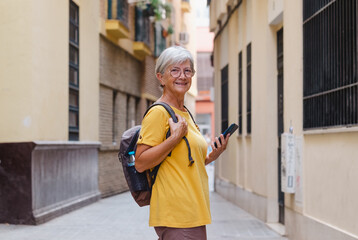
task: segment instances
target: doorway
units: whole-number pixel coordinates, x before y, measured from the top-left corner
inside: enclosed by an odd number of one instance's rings
[[[279,217],[279,223],[284,224],[284,211],[285,207],[284,198],[284,192],[282,192],[281,183],[281,135],[284,131],[284,102],[283,79],[284,75],[283,74],[284,68],[283,35],[283,27],[277,33],[277,95],[277,102],[278,124],[278,160],[277,158],[278,164],[278,195]]]

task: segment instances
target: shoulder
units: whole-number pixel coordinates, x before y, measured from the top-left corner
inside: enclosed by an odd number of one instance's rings
[[[148,117],[152,118],[153,117],[170,117],[170,115],[163,106],[158,105],[156,106],[155,106],[150,109],[149,110],[144,117],[144,119]]]
[[[170,116],[170,115],[163,106],[154,106],[147,112],[142,121],[142,126],[153,126],[166,125]]]

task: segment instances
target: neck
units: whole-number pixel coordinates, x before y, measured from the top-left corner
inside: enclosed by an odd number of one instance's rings
[[[185,111],[184,104],[184,96],[180,96],[180,97],[168,94],[167,95],[164,91],[163,94],[158,100],[159,101],[164,102],[182,111]]]

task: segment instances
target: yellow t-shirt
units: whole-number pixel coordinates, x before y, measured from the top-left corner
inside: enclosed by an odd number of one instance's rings
[[[193,165],[189,167],[188,150],[184,139],[174,148],[170,156],[163,161],[159,169],[152,191],[150,206],[150,213],[149,226],[162,226],[180,228],[185,228],[201,226],[211,223],[211,219],[209,197],[208,178],[205,167],[205,161],[207,150],[207,144],[205,140],[191,118],[188,112],[184,112],[172,107],[175,113],[185,118],[188,124],[188,133],[186,136],[190,145],[192,157],[195,161]],[[169,113],[161,106],[157,106],[150,109],[143,121],[138,144],[143,144],[151,146],[155,146],[166,140],[166,134],[169,128],[168,120],[170,117]]]

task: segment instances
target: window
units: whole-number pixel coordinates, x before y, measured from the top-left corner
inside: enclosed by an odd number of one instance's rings
[[[163,36],[163,29],[162,25],[158,22],[155,22],[155,49],[154,53],[155,57],[157,57],[163,52],[166,47],[166,40]]]
[[[126,129],[130,128],[130,108],[131,110],[130,101],[130,95],[127,95],[126,106]]]
[[[304,0],[303,3],[304,10],[303,35],[303,55],[304,59],[303,66],[303,129],[309,129],[356,125],[358,124],[358,105],[357,56],[357,0],[316,1]]]
[[[117,140],[117,130],[118,126],[117,113],[118,112],[117,107],[117,91],[113,91],[112,104],[112,143],[115,144],[116,144]]]
[[[147,99],[146,100],[146,109],[150,107],[155,101]]]
[[[242,133],[242,123],[243,125],[242,118],[242,51],[241,51],[238,56],[238,64],[239,62],[238,77],[239,82],[238,85],[238,127],[239,125],[238,132],[240,136]]]
[[[206,138],[208,137],[210,140],[211,134],[211,114],[197,114],[196,117],[196,122],[199,127],[201,134]]]
[[[197,80],[197,86],[199,94],[201,93],[205,94],[209,94],[211,89],[213,86],[213,68],[211,65],[211,53],[209,52],[198,52],[197,55],[197,62],[196,66],[197,70],[196,72]]]
[[[150,46],[150,24],[149,17],[147,13],[147,10],[144,10],[140,7],[135,7],[135,41],[143,42]]]
[[[221,71],[221,127],[222,133],[228,126],[228,107],[229,103],[228,94],[228,65],[226,65]]]
[[[283,91],[284,83],[284,51],[283,47],[284,45],[283,32],[283,28],[281,28],[277,33],[277,90],[278,96],[277,94],[278,118],[278,136],[280,137],[281,135],[284,131],[284,89]]]
[[[79,141],[79,8],[74,2],[70,0],[69,23],[69,140]]]
[[[251,111],[251,43],[249,43],[247,47],[247,90],[246,88],[247,92],[247,134],[251,134],[251,120],[252,116]]]
[[[140,98],[130,95],[127,95],[126,106],[126,127],[127,129],[133,127],[139,120],[140,122],[142,118],[143,117],[138,114],[140,114],[139,109]]]
[[[113,5],[112,0],[108,0],[107,7],[108,7],[107,10],[108,11],[107,15],[108,19],[112,19],[112,3]]]

